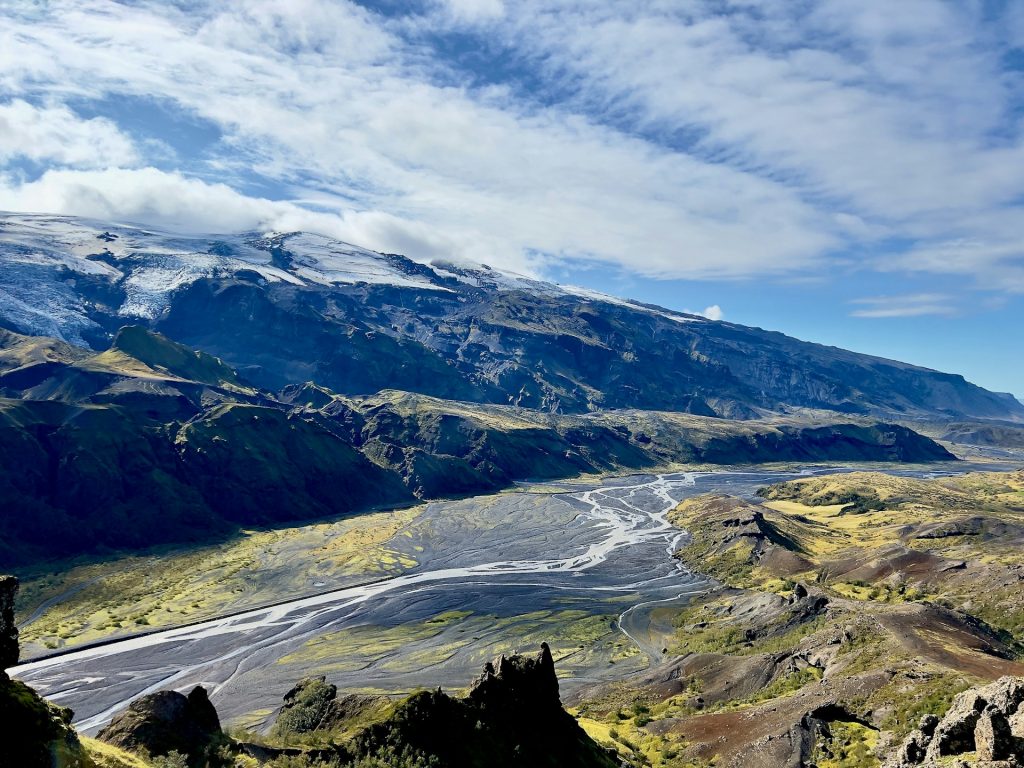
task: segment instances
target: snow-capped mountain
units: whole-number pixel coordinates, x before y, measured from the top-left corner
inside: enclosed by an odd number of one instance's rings
[[[273,390],[310,380],[344,394],[371,394],[383,389],[399,389],[453,399],[523,406],[548,411],[581,412],[611,408],[678,411],[739,418],[801,406],[881,416],[1024,419],[1024,408],[1012,396],[990,393],[953,375],[803,342],[779,334],[702,318],[477,265],[439,261],[429,265],[303,232],[187,236],[114,223],[55,216],[0,214],[0,325],[18,333],[53,337],[98,351],[106,348],[123,325],[142,324],[188,346],[217,355],[256,385]]]
[[[118,288],[125,294],[115,314],[128,320],[156,321],[168,308],[174,292],[198,280],[229,277],[241,272],[253,273],[268,283],[286,283],[304,288],[365,284],[451,293],[462,285],[492,291],[529,291],[550,295],[573,294],[600,301],[644,308],[640,305],[580,288],[564,287],[482,265],[457,265],[447,261],[424,266],[402,256],[382,254],[320,235],[305,232],[179,235],[152,229],[63,216],[0,213],[0,322],[28,333],[51,336],[82,344],[100,328],[90,317],[89,297],[78,288],[79,279]],[[682,322],[697,318],[665,311],[659,313]]]

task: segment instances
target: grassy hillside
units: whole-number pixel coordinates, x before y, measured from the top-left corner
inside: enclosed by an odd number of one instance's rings
[[[1019,575],[1024,569],[1024,471],[920,480],[868,472],[803,479],[762,489],[763,504],[720,495],[688,499],[670,517],[693,536],[676,555],[690,567],[715,576],[723,586],[682,609],[665,607],[651,617],[665,627],[666,662],[638,678],[581,692],[575,699],[590,731],[631,747],[637,758],[656,766],[776,766],[797,759],[832,768],[873,768],[925,712],[942,712],[954,695],[972,684],[1024,673],[1024,609]]]
[[[368,397],[344,398],[312,383],[275,394],[257,390],[220,360],[142,328],[122,327],[108,350],[94,354],[57,341],[4,333],[0,338],[0,564],[27,566],[42,560],[175,543],[212,541],[229,535],[239,527],[318,519],[428,498],[489,493],[526,478],[551,478],[685,462],[729,463],[788,460],[929,461],[953,458],[942,447],[904,427],[862,421],[854,423],[802,422],[798,419],[736,422],[692,414],[619,412],[570,417],[508,406],[474,405],[389,390]]]

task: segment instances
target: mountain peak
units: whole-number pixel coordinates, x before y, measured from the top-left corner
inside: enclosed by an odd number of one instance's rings
[[[23,334],[52,337],[97,350],[130,345],[141,356],[156,355],[168,371],[179,365],[206,381],[232,381],[213,359],[193,358],[167,345],[175,342],[219,358],[257,386],[275,391],[311,380],[341,395],[369,395],[385,388],[445,398],[570,413],[616,408],[691,412],[732,417],[807,407],[884,418],[980,418],[1024,421],[1024,407],[1011,398],[984,391],[955,375],[799,341],[779,334],[717,321],[479,265],[437,260],[429,265],[306,232],[191,236],[68,217],[0,214],[0,325]],[[124,325],[141,326],[125,338],[115,338]],[[143,329],[160,333],[164,340],[145,337]]]

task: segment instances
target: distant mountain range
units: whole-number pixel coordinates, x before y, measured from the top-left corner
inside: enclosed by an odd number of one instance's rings
[[[946,449],[907,426],[927,422],[933,435],[983,444],[1024,443],[1024,405],[952,375],[794,340],[789,337],[512,275],[483,266],[425,265],[307,234],[188,237],[62,217],[0,216],[0,329],[0,405],[0,565],[89,552],[210,539],[244,526],[300,521],[423,499],[492,492],[519,480],[652,467],[675,462],[729,463],[776,461],[928,461],[954,458]]]
[[[311,380],[339,394],[367,395],[388,388],[471,402],[515,405],[549,412],[572,413],[625,408],[672,411],[731,418],[750,418],[794,408],[815,408],[889,419],[935,418],[1024,420],[1024,406],[1010,395],[989,392],[954,375],[796,340],[781,334],[704,318],[476,266],[436,262],[429,266],[309,234],[185,236],[65,217],[0,215],[0,325],[22,334],[52,337],[99,351],[107,348],[121,325],[142,324],[188,346],[218,356],[251,383],[272,391]]]

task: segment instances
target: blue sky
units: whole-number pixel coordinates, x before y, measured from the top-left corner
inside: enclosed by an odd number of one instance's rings
[[[980,385],[1024,396],[1024,5],[1001,0],[676,0],[669,2],[446,0],[167,2],[0,2],[0,209],[60,212],[198,231],[304,228],[424,260],[440,257],[477,261],[963,374]]]

